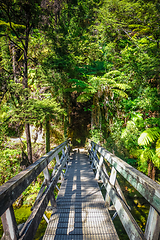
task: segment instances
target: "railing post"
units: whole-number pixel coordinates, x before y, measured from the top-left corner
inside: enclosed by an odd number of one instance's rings
[[[93,161],[95,157],[96,159],[97,150],[96,148],[94,152],[93,150],[93,157],[91,167],[94,168],[94,161]]]
[[[91,150],[89,152],[89,158],[91,166],[92,168],[93,164],[93,158],[94,150],[93,152],[94,145],[92,141],[91,143]]]
[[[18,228],[17,225],[15,217],[14,212],[12,205],[11,205],[1,217],[4,232],[1,240],[17,240],[19,236]]]
[[[46,167],[43,171],[44,177],[48,186],[49,182],[50,184],[50,175],[48,169],[48,167]],[[51,195],[50,193],[50,199],[51,205],[52,207],[56,207],[56,202],[54,194],[54,191]]]
[[[111,174],[109,180],[110,183],[113,187],[115,184],[117,172],[115,168],[113,167],[112,166]],[[108,208],[110,205],[110,199],[109,194],[107,191],[105,198],[105,202],[107,203],[105,203]]]
[[[95,179],[99,180],[99,176],[101,168],[102,168],[103,160],[103,156],[101,154],[98,167]]]
[[[62,158],[61,156],[62,160],[65,156],[65,151],[63,147],[62,152]]]
[[[65,156],[65,151],[63,147],[62,152],[62,154],[60,162],[62,161]],[[64,176],[62,171],[61,174],[61,183],[64,179]]]
[[[57,153],[56,158],[56,163],[60,164],[59,155]]]
[[[150,208],[147,221],[145,229],[145,233],[144,235],[146,239],[147,240],[159,240],[160,238],[160,215],[151,205]]]

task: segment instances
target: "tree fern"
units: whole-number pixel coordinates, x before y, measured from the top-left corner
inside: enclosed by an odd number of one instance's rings
[[[129,152],[132,157],[133,158],[137,159],[138,157],[139,159],[143,151],[142,149],[131,149]]]
[[[141,153],[140,158],[141,162],[148,162],[148,160],[152,160],[155,154],[154,155],[154,150],[153,149],[145,148],[145,150]]]
[[[156,155],[158,154],[154,154],[152,158],[152,161],[155,167],[157,167],[159,170],[160,166],[160,158]]]
[[[153,127],[155,128],[149,128],[147,129],[143,132],[142,133],[138,139],[138,144],[141,145],[147,146],[148,145],[153,142],[157,140],[158,137],[160,137],[160,129],[157,127]]]

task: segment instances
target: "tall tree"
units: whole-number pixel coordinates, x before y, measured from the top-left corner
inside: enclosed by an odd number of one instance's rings
[[[14,1],[10,1],[6,0],[8,1],[1,1],[0,4],[2,16],[1,25],[5,26],[6,27],[5,36],[9,39],[11,44],[12,44],[13,58],[13,64],[14,78],[16,81],[15,68],[15,46],[19,49],[23,51],[23,70],[22,77],[23,75],[22,84],[24,89],[28,89],[28,52],[29,36],[32,28],[36,26],[38,23],[40,19],[41,7],[41,1],[38,0],[36,1],[31,0],[27,1],[20,0]],[[26,134],[27,144],[28,159],[29,163],[32,163],[32,153],[31,140],[29,123],[26,120],[25,125],[25,130]],[[26,96],[26,101],[28,100],[28,96]]]

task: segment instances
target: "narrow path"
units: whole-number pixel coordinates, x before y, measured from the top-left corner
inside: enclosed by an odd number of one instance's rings
[[[70,239],[77,240],[94,240],[96,239],[115,240],[119,239],[109,214],[104,205],[104,200],[98,185],[94,178],[94,174],[91,168],[87,155],[82,153],[78,153],[74,152],[70,159],[68,171],[62,184],[58,195],[57,202],[57,208],[53,212],[46,230],[43,240],[66,240]]]

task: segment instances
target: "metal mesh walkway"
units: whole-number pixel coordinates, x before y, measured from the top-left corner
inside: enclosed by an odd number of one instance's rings
[[[68,171],[62,184],[58,195],[57,202],[57,208],[55,208],[51,217],[44,236],[42,240],[65,240],[69,239],[80,240],[97,240],[101,239],[110,240],[119,239],[110,216],[109,213],[105,207],[103,197],[96,181],[94,178],[94,174],[91,168],[88,158],[86,154],[78,153],[75,152],[71,157],[71,161],[69,162],[69,166]]]

